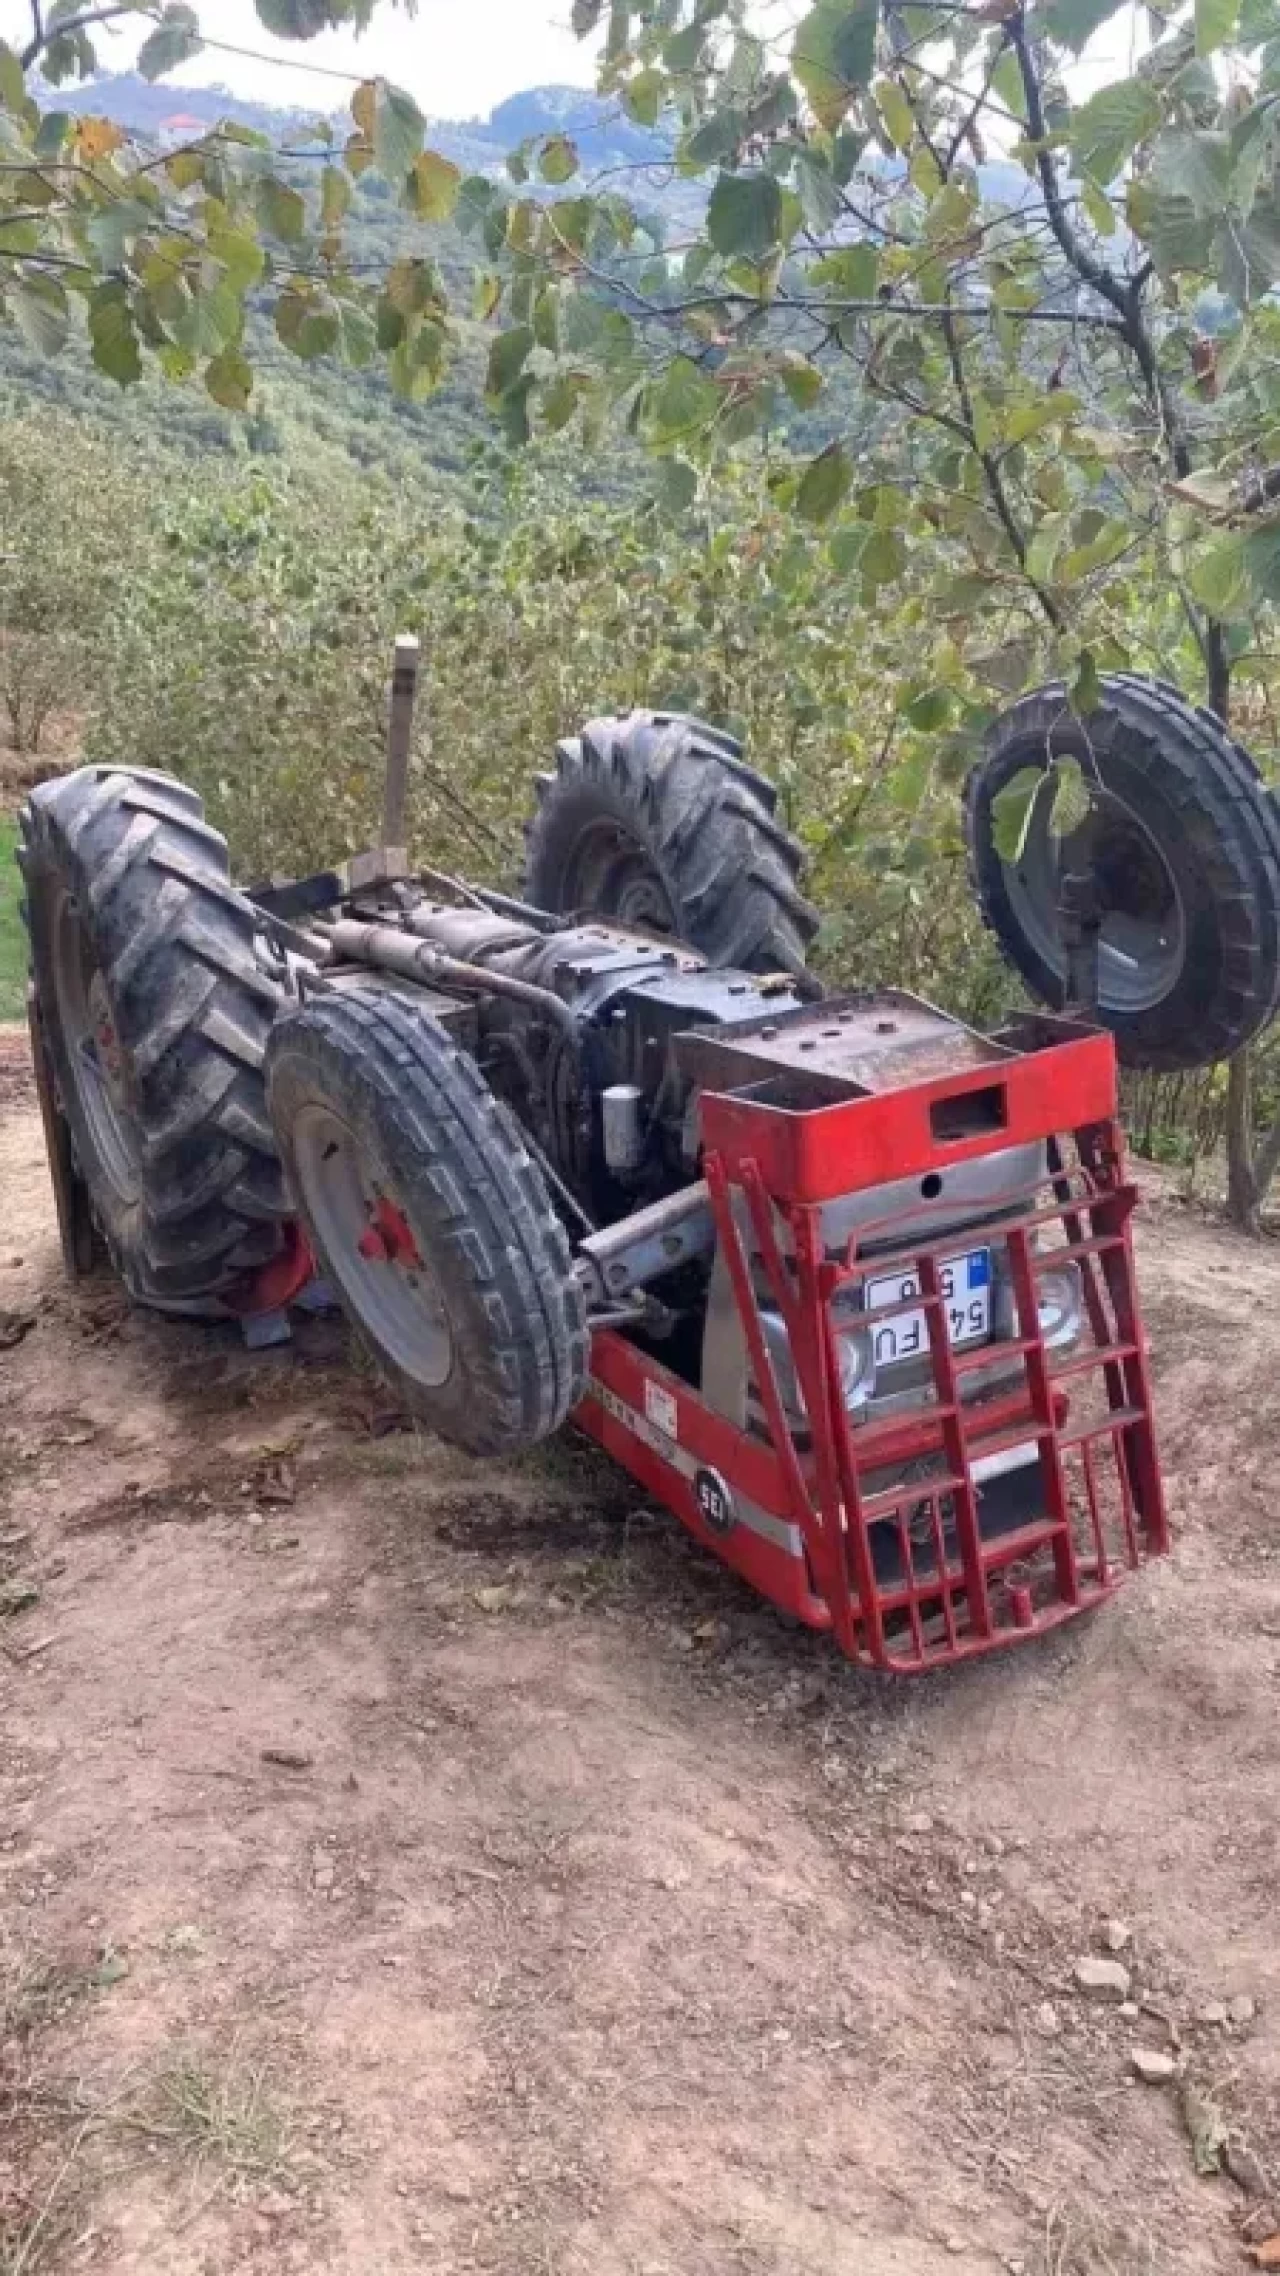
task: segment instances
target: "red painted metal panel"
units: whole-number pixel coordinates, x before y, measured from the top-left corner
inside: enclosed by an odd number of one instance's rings
[[[704,1147],[719,1154],[733,1173],[753,1159],[771,1194],[780,1200],[821,1201],[973,1159],[994,1150],[1114,1118],[1117,1092],[1114,1050],[1110,1037],[1092,1033],[978,1069],[877,1095],[806,1109],[790,1109],[743,1096],[705,1092],[699,1104]],[[939,1110],[982,1095],[998,1095],[1000,1123],[963,1137],[941,1138],[938,1127],[949,1119]]]
[[[1140,1558],[1168,1547],[1129,1225],[1136,1195],[1125,1177],[1111,1039],[1085,1035],[997,1064],[1004,1102],[998,1127],[959,1142],[938,1138],[934,1105],[991,1085],[991,1070],[799,1113],[728,1095],[703,1095],[704,1168],[771,1444],[746,1434],[707,1409],[694,1390],[614,1331],[596,1335],[591,1362],[600,1392],[583,1403],[577,1418],[678,1515],[701,1541],[774,1601],[814,1626],[828,1626],[852,1659],[907,1673],[1009,1646],[1103,1602]],[[909,1236],[882,1217],[871,1229],[876,1255],[829,1254],[821,1237],[823,1200],[1029,1141],[1046,1146],[1047,1175],[1037,1186],[992,1198],[1016,1306],[1015,1331],[1005,1343],[958,1354],[950,1344],[940,1266],[958,1235],[919,1229],[920,1202],[911,1202]],[[914,1272],[921,1293],[893,1308],[925,1312],[931,1377],[915,1408],[867,1424],[846,1410],[832,1297],[885,1270],[888,1238],[893,1269]],[[799,1529],[802,1556],[739,1525],[725,1534],[706,1524],[689,1473],[689,1459],[712,1466],[733,1490]],[[1084,1325],[1080,1347],[1056,1361],[1040,1326],[1039,1273],[1069,1260],[1081,1274]],[[1036,1452],[1021,1474],[1037,1506],[986,1533],[977,1463],[1026,1443]],[[759,1316],[760,1279],[785,1323],[806,1426],[792,1431]],[[974,1369],[996,1356],[1016,1374],[1014,1383],[972,1397]],[[671,1428],[671,1439],[619,1419],[616,1400],[641,1418],[652,1396]]]

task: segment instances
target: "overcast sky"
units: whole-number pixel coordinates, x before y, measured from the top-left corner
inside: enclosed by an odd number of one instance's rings
[[[454,118],[487,115],[494,105],[521,88],[544,83],[593,84],[593,55],[568,30],[569,0],[420,0],[413,21],[389,6],[380,9],[374,26],[361,38],[332,33],[305,43],[279,41],[264,33],[251,0],[205,0],[199,11],[207,33],[228,44],[256,50],[253,59],[210,48],[198,61],[172,77],[174,82],[223,83],[242,96],[287,107],[335,108],[344,100],[338,82],[304,66],[320,66],[353,79],[381,72],[412,90],[427,115]],[[146,25],[140,30],[100,30],[95,34],[104,68],[128,69]],[[19,47],[30,32],[29,0],[0,0],[0,35]]]
[[[505,97],[531,85],[551,83],[594,84],[594,46],[577,42],[568,27],[570,0],[419,0],[413,20],[388,4],[379,7],[374,26],[361,38],[335,32],[305,43],[275,40],[263,31],[252,0],[195,0],[211,45],[197,61],[170,77],[173,83],[224,84],[241,96],[280,106],[330,112],[344,105],[343,85],[381,72],[412,91],[427,115],[442,118],[484,116]],[[1138,8],[1126,4],[1095,38],[1069,78],[1077,98],[1104,81],[1127,73],[1145,41]],[[99,28],[95,34],[104,69],[128,68],[147,28]],[[31,0],[0,0],[0,34],[19,48],[30,34]],[[754,20],[777,37],[801,10],[802,0],[755,0]]]

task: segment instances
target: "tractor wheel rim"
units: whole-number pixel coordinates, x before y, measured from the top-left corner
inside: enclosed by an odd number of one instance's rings
[[[443,1387],[454,1368],[454,1346],[439,1282],[423,1258],[387,1172],[347,1122],[331,1107],[316,1103],[301,1110],[293,1127],[293,1149],[300,1199],[349,1312],[404,1374],[428,1390]]]
[[[64,890],[55,908],[52,927],[54,989],[57,1015],[65,1046],[65,1070],[78,1110],[76,1120],[96,1159],[96,1167],[126,1207],[136,1202],[140,1194],[141,1146],[127,1100],[125,1063],[107,990],[74,896]]]
[[[1136,1015],[1159,1005],[1178,981],[1187,954],[1187,926],[1182,894],[1158,842],[1136,811],[1109,789],[1093,789],[1095,865],[1098,869],[1101,922],[1098,945],[1099,1004],[1106,1011]],[[1053,770],[1045,770],[1029,809],[1023,844],[1017,862],[1001,862],[1013,919],[1039,959],[1065,981],[1066,961],[1057,925],[1064,842],[1050,827],[1057,783]]]
[[[592,824],[579,835],[567,863],[568,903],[572,909],[591,912],[646,931],[670,936],[678,930],[676,912],[664,878],[648,849],[621,824],[609,821]]]

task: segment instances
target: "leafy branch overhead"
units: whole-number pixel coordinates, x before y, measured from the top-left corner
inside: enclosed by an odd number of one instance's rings
[[[399,394],[420,401],[438,387],[461,335],[484,329],[484,395],[509,444],[615,422],[659,459],[664,510],[695,512],[709,467],[772,436],[769,479],[777,506],[820,539],[854,606],[917,609],[933,633],[901,698],[908,730],[933,715],[960,732],[1022,676],[1053,662],[1082,710],[1104,670],[1136,661],[1135,596],[1158,591],[1197,644],[1214,701],[1280,581],[1280,501],[1223,520],[1196,508],[1207,484],[1232,497],[1279,457],[1280,0],[1186,0],[1151,18],[1131,71],[1103,86],[1077,62],[1121,0],[818,0],[789,22],[735,0],[577,0],[571,20],[592,49],[609,111],[648,140],[649,160],[588,172],[570,124],[521,142],[498,174],[461,175],[410,93],[380,77],[354,84],[346,110],[283,147],[231,121],[176,148],[150,148],[90,111],[59,108],[56,88],[93,72],[103,23],[142,18],[141,68],[162,75],[216,44],[211,7],[56,0],[35,10],[26,50],[0,48],[0,296],[31,348],[53,355],[82,323],[99,368],[127,385],[153,361],[237,411],[253,401],[252,311],[297,358],[384,362]],[[368,178],[400,202],[404,251],[378,274],[351,254],[348,236]],[[334,25],[362,28],[380,0],[257,0],[264,29],[301,42]],[[461,306],[441,273],[441,231],[474,256],[475,285]]]

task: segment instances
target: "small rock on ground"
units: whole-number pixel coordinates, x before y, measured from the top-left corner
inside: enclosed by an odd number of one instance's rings
[[[1076,1985],[1090,1997],[1120,2001],[1127,1999],[1130,1988],[1130,1972],[1120,1961],[1092,1955],[1083,1955],[1074,1963],[1073,1974]]]
[[[1173,2055],[1166,2051],[1136,2046],[1131,2052],[1131,2061],[1134,2072],[1144,2083],[1151,2085],[1165,2084],[1172,2081],[1177,2071],[1177,2064]]]

